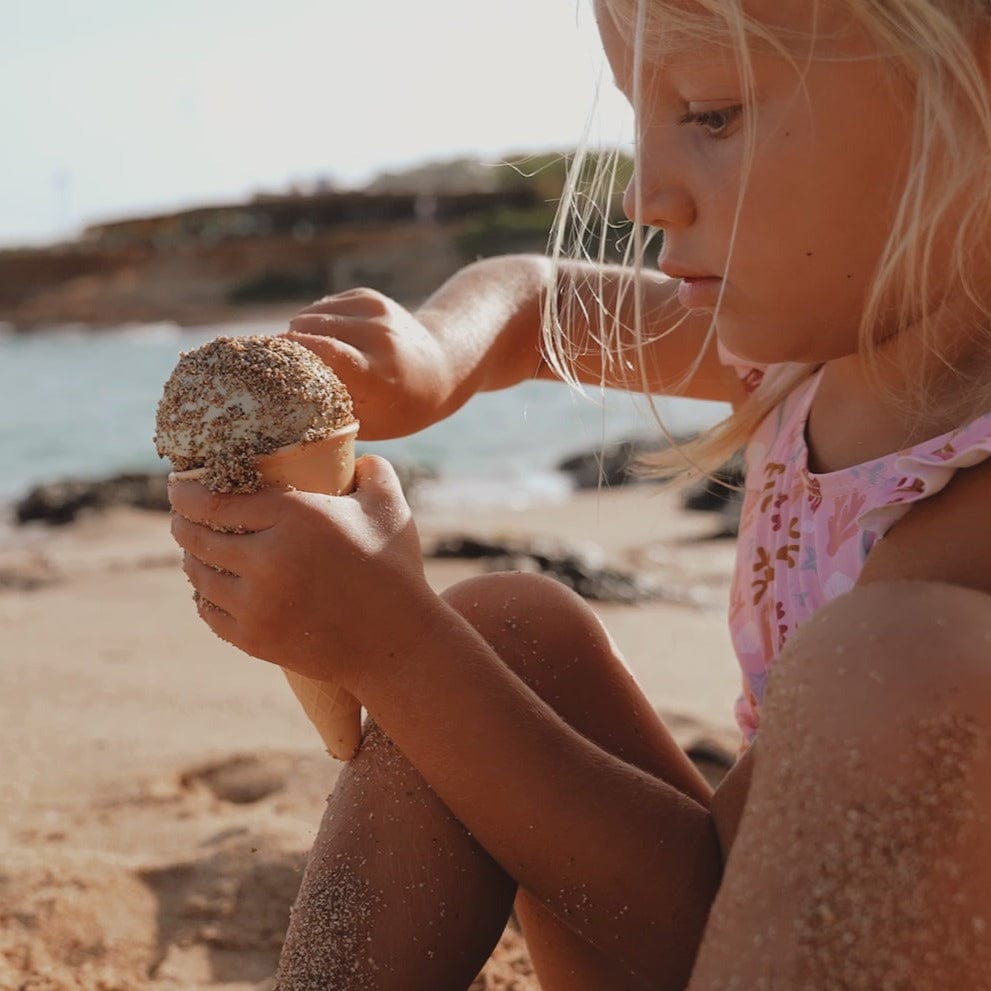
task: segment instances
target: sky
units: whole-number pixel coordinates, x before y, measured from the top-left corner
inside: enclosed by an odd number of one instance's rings
[[[599,93],[594,142],[623,142],[629,131],[629,113],[602,67],[589,0],[89,0],[0,0],[0,245],[37,244],[73,237],[88,223],[244,198],[260,191],[279,192],[323,178],[345,188],[359,186],[380,172],[465,154],[494,163],[521,152],[570,147],[577,143]]]

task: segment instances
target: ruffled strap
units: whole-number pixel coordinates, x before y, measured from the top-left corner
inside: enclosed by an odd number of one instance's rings
[[[916,446],[894,457],[891,462],[891,470],[880,484],[881,493],[878,502],[858,517],[857,521],[861,528],[879,538],[909,511],[912,504],[941,492],[959,469],[971,467],[991,458],[991,412],[962,428]]]

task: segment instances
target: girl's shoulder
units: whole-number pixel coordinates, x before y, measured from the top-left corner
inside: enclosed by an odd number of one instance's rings
[[[882,499],[863,522],[885,538],[876,542],[864,571],[865,581],[904,579],[949,581],[991,593],[991,529],[987,524],[987,509],[991,502],[991,412],[984,413],[962,427],[915,445],[892,458],[893,471],[887,474]]]

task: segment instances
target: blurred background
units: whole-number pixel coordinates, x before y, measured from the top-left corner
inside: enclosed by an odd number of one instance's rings
[[[593,148],[630,147],[631,115],[603,69],[589,0],[424,0],[412,3],[355,3],[351,0],[220,0],[138,4],[123,0],[0,0],[5,28],[0,43],[0,435],[0,502],[8,507],[36,483],[67,477],[99,478],[123,471],[161,471],[152,445],[155,405],[178,353],[221,333],[278,333],[294,310],[326,293],[367,284],[413,307],[458,268],[476,258],[513,251],[544,251],[569,156],[586,131]],[[643,404],[617,394],[581,396],[561,384],[529,383],[503,393],[478,396],[453,418],[413,437],[363,447],[435,474],[434,500],[505,502],[507,477],[519,504],[565,498],[572,482],[557,470],[563,457],[621,439],[657,435]],[[687,434],[724,414],[716,405],[673,400],[662,407],[672,430]]]

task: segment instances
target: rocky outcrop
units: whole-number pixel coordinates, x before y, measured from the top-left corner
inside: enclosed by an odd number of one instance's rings
[[[66,478],[36,485],[15,504],[14,513],[17,523],[41,522],[56,526],[71,523],[83,512],[108,510],[117,507],[129,507],[154,511],[169,511],[167,488],[167,472],[121,473],[108,478],[94,479]],[[436,477],[433,470],[415,465],[396,465],[395,469],[407,498],[411,500],[419,482]]]
[[[722,527],[715,537],[736,537],[739,532],[745,477],[745,464],[743,454],[738,453],[717,470],[711,478],[702,479],[687,489],[683,497],[685,510],[717,513]]]
[[[421,299],[486,247],[486,230],[504,239],[505,218],[546,212],[546,205],[527,188],[447,195],[339,193],[276,197],[88,227],[81,241],[46,248],[0,251],[0,319],[23,331],[68,323],[97,326],[169,320],[183,325],[236,319],[245,307],[280,303],[290,309],[341,289],[364,284],[410,304]],[[528,237],[519,249],[542,251],[546,243],[546,226],[534,229],[522,225]],[[464,256],[470,243],[473,257]]]
[[[579,453],[560,461],[556,466],[557,470],[569,475],[577,489],[596,489],[600,487],[611,487],[647,481],[656,481],[637,469],[644,457],[660,452],[665,445],[656,441],[639,438],[631,438],[596,449]],[[689,438],[676,438],[680,442]]]
[[[39,521],[54,525],[63,525],[71,522],[81,513],[88,510],[103,510],[118,506],[130,506],[143,509],[168,511],[167,473],[129,473],[98,480],[67,479],[41,484],[32,488],[15,506],[15,517],[20,524]]]
[[[588,600],[632,604],[661,600],[693,605],[697,604],[690,591],[666,586],[640,573],[616,568],[609,565],[601,548],[594,544],[533,539],[486,539],[471,535],[452,535],[437,540],[427,551],[428,556],[436,558],[455,558],[485,561],[485,569],[491,571],[523,571],[539,573],[555,578]]]
[[[592,489],[621,486],[627,484],[659,481],[638,469],[645,457],[662,450],[663,444],[638,438],[633,438],[600,448],[578,454],[558,462],[557,470],[570,475],[577,489]],[[718,514],[721,523],[716,537],[735,537],[738,533],[743,494],[744,472],[744,460],[741,453],[729,460],[708,478],[703,479],[685,489],[682,499],[683,506],[686,510]],[[691,438],[683,437],[675,439],[681,443]]]

